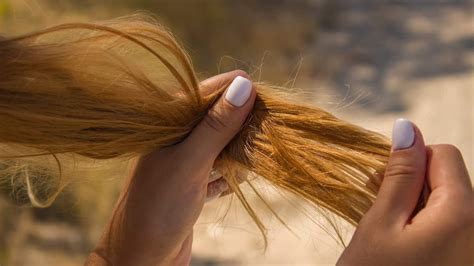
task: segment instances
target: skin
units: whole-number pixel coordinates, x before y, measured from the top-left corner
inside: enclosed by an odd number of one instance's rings
[[[422,135],[419,129],[415,128],[416,135],[415,143],[410,148],[392,152],[377,198],[373,206],[360,222],[352,240],[339,259],[338,265],[474,265],[474,196],[470,179],[461,154],[457,148],[451,145],[439,145],[425,146]],[[425,181],[431,191],[423,209],[415,212]]]
[[[255,90],[243,106],[235,107],[222,97],[186,140],[174,146],[140,157],[134,172],[127,182],[111,218],[97,247],[89,256],[85,265],[189,265],[191,254],[193,228],[206,200],[214,198],[227,189],[224,179],[210,180],[209,174],[217,156],[238,131],[254,104]],[[469,177],[460,152],[450,145],[425,146],[421,132],[416,128],[416,138],[412,147],[403,150],[393,151],[375,203],[361,221],[350,243],[339,259],[338,265],[472,265],[474,261],[474,197]],[[213,77],[203,82],[204,94],[231,82],[237,76],[249,77],[244,71],[234,71]],[[414,213],[419,198],[426,180],[431,192],[424,208]]]
[[[213,180],[209,179],[211,169],[217,156],[237,133],[253,106],[256,95],[253,88],[252,92],[246,103],[240,107],[236,107],[221,97],[203,120],[184,141],[174,146],[154,152],[140,158],[132,176],[128,181],[116,206],[111,219],[97,247],[87,260],[86,264],[95,265],[186,265],[190,262],[193,228],[206,200],[214,198],[227,189],[224,179]],[[205,94],[230,83],[236,76],[249,77],[244,71],[234,71],[210,78],[201,84]]]

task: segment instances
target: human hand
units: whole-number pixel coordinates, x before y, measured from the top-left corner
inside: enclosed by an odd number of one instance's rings
[[[229,188],[224,179],[211,180],[209,176],[216,158],[222,150],[238,132],[253,106],[256,95],[246,73],[242,71],[234,71],[210,78],[201,84],[205,91],[213,91],[233,81],[222,97],[216,103],[201,122],[195,127],[190,135],[181,143],[152,153],[142,157],[139,161],[129,183],[124,189],[105,233],[94,253],[89,257],[88,262],[94,264],[102,260],[115,265],[188,265],[190,260],[193,227],[201,212],[205,201],[216,197]]]
[[[410,122],[406,120],[396,120],[393,131],[393,150],[377,197],[373,206],[362,219],[350,243],[339,259],[338,265],[474,265],[474,197],[470,179],[461,154],[453,145],[437,145],[425,147],[421,132]],[[416,206],[424,185],[426,180],[431,192],[424,207],[418,213],[414,213]]]

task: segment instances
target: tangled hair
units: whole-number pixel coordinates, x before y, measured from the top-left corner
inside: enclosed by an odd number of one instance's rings
[[[63,167],[71,158],[75,160],[123,158],[132,158],[182,141],[200,121],[229,84],[225,84],[210,95],[203,95],[189,56],[168,31],[148,18],[131,17],[100,24],[76,23],[64,24],[17,37],[0,39],[0,169],[2,176],[24,177],[30,198],[35,205],[48,206],[65,183]],[[378,185],[372,181],[376,171],[383,172],[388,158],[390,147],[388,140],[382,135],[345,122],[317,107],[300,105],[289,100],[290,92],[262,83],[255,83],[257,97],[253,110],[239,133],[218,156],[216,166],[263,233],[265,228],[239,188],[242,176],[259,176],[278,188],[296,195],[313,204],[336,214],[352,224],[356,224],[373,203]],[[39,201],[32,186],[33,179],[36,184],[54,184],[46,201]],[[54,175],[53,167],[59,170]]]

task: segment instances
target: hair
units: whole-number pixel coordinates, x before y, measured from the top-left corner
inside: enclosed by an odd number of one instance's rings
[[[169,31],[152,20],[144,17],[130,17],[102,23],[78,23],[64,24],[16,37],[0,38],[0,170],[1,177],[23,178],[28,189],[28,193],[34,206],[48,206],[66,184],[64,166],[74,160],[102,160],[116,158],[133,158],[178,143],[184,139],[200,121],[229,84],[206,96],[201,93],[198,79],[190,58]],[[316,206],[322,207],[355,225],[372,205],[378,185],[375,181],[375,172],[383,172],[391,150],[387,137],[341,120],[320,108],[296,103],[288,90],[262,83],[254,83],[257,95],[254,107],[241,130],[219,155],[215,165],[264,234],[265,227],[239,187],[242,177],[251,184],[249,176],[258,176],[279,189],[289,192]],[[39,201],[32,183],[51,187],[46,201]]]

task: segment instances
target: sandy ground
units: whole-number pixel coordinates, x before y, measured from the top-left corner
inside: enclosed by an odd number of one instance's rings
[[[292,211],[282,206],[283,202],[273,203],[277,208],[291,213],[290,226],[298,233],[294,235],[275,221],[270,221],[269,243],[268,250],[262,254],[262,240],[256,228],[248,229],[252,225],[244,213],[229,217],[227,223],[216,225],[211,221],[216,221],[219,216],[219,208],[226,204],[226,198],[208,205],[196,229],[194,248],[194,253],[197,258],[203,258],[212,261],[221,261],[223,265],[273,265],[334,264],[343,248],[333,240],[330,235],[320,228],[297,210]],[[473,141],[472,128],[474,120],[473,111],[473,95],[472,73],[452,77],[405,83],[414,89],[403,95],[407,102],[408,110],[400,113],[392,113],[376,115],[363,111],[347,113],[342,112],[341,116],[371,129],[390,134],[393,120],[399,117],[406,117],[415,122],[424,133],[425,141],[429,144],[450,143],[459,147],[463,154],[472,179],[473,167]],[[350,227],[345,227],[349,236],[351,231]],[[318,219],[315,212],[313,218]]]
[[[388,13],[378,10],[356,5],[347,7],[344,13],[346,25],[340,25],[340,30],[323,34],[315,49],[323,49],[336,63],[329,65],[327,71],[331,73],[328,80],[316,80],[315,103],[326,107],[343,118],[370,129],[390,135],[393,120],[400,117],[409,118],[417,124],[423,133],[427,144],[450,143],[456,145],[462,152],[471,175],[474,171],[473,153],[474,149],[473,135],[474,113],[474,47],[472,9],[470,5],[408,5],[395,5]],[[270,196],[272,202],[284,215],[295,234],[290,232],[275,220],[269,219],[268,249],[264,252],[262,248],[263,240],[244,213],[232,209],[225,221],[218,225],[214,223],[229,199],[223,199],[208,205],[196,227],[194,251],[196,265],[275,265],[334,264],[343,249],[331,237],[334,232],[328,234],[293,206],[286,206],[284,198]],[[348,226],[343,226],[348,240],[352,229]],[[309,215],[316,220],[322,220],[316,212]]]
[[[424,133],[426,144],[450,143],[459,147],[464,155],[470,174],[474,174],[474,146],[473,135],[474,113],[474,38],[472,1],[456,1],[452,4],[412,0],[405,3],[382,7],[373,1],[360,1],[356,4],[345,2],[341,4],[340,21],[333,29],[323,30],[314,46],[315,60],[321,63],[320,76],[316,73],[313,81],[299,86],[314,89],[312,103],[322,106],[351,122],[390,136],[393,120],[400,117],[408,118],[415,122]],[[262,236],[237,201],[229,196],[210,203],[206,206],[195,228],[192,265],[333,265],[344,248],[333,239],[334,231],[326,232],[327,226],[319,213],[296,200],[284,197],[263,184],[260,189],[266,191],[268,199],[292,230],[285,229],[272,215],[264,214],[262,218],[268,228],[268,248],[264,250]],[[13,250],[8,259],[12,265],[82,265],[88,246],[85,235],[98,235],[103,221],[88,212],[89,220],[98,220],[92,231],[85,231],[84,227],[64,222],[32,222],[31,213],[25,209],[16,209],[10,213],[5,213],[6,208],[0,198],[0,208],[5,216],[17,216],[14,223],[4,227],[0,226],[0,234],[15,230],[7,240],[8,250]],[[353,228],[340,221],[340,229],[346,241],[350,239]],[[110,204],[103,202],[104,206],[97,204],[90,209],[101,213],[98,209],[110,209]],[[256,206],[260,203],[248,193],[250,201]],[[234,204],[227,209],[231,199]],[[226,219],[221,218],[227,212]]]

